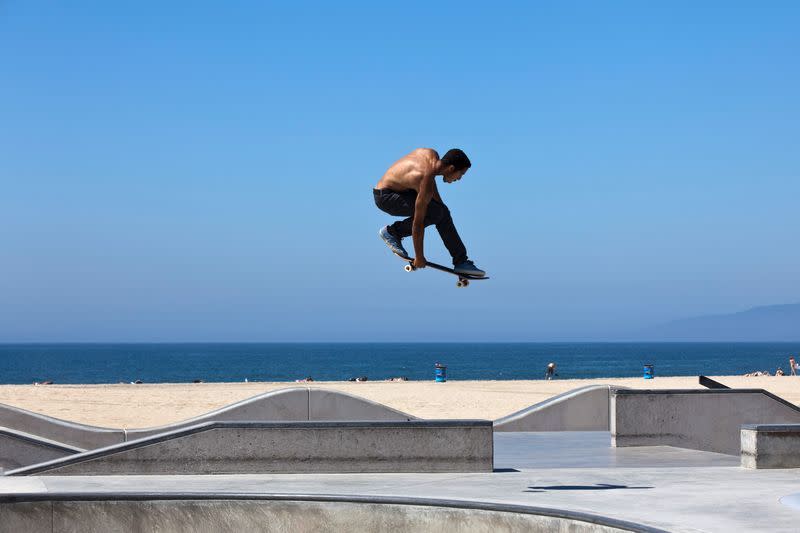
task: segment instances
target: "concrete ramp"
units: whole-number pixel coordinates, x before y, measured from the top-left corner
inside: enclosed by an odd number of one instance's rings
[[[0,474],[7,470],[61,458],[86,451],[84,449],[73,447],[25,433],[5,428],[0,426]]]
[[[8,405],[0,404],[0,426],[15,431],[31,435],[44,440],[53,441],[66,445],[86,449],[90,449],[122,442],[125,438],[124,430],[98,427],[76,423],[44,415]]]
[[[0,531],[56,533],[78,531],[160,531],[193,533],[199,531],[292,532],[321,531],[359,533],[390,531],[397,533],[462,533],[466,531],[508,533],[514,532],[543,533],[557,532],[588,533],[635,532],[644,533],[666,533],[662,530],[644,525],[577,511],[486,502],[399,497],[342,495],[244,494],[202,497],[197,495],[150,494],[136,499],[127,494],[106,494],[63,495],[55,494],[30,501],[18,497],[6,502],[0,494]]]
[[[402,421],[417,420],[418,418],[408,414],[369,400],[341,392],[322,389],[309,388],[309,395],[307,420],[312,421],[358,420],[371,421]]]
[[[126,430],[126,441],[130,441],[201,424],[206,422],[240,420],[245,421],[265,421],[308,420],[308,390],[304,387],[291,387],[254,396],[193,418],[170,424],[148,428]]]
[[[426,420],[422,421],[376,422],[212,422],[90,451],[9,472],[5,475],[119,475],[154,474],[168,475],[211,474],[393,472],[491,472],[493,467],[493,435],[491,422],[482,420]]]
[[[499,432],[504,431],[609,431],[609,400],[610,390],[619,388],[606,385],[592,385],[566,392],[494,421],[494,430]]]
[[[611,397],[611,429],[613,447],[665,445],[735,455],[739,455],[741,448],[741,426],[748,424],[800,424],[800,408],[789,402],[763,389],[690,389],[634,390],[612,390]]]
[[[325,420],[365,420],[374,421],[413,420],[415,417],[365,399],[344,393],[303,387],[292,387],[255,396],[191,419],[163,426],[129,430],[98,427],[71,422],[0,404],[0,426],[66,445],[86,449],[94,449],[213,421],[302,421]]]

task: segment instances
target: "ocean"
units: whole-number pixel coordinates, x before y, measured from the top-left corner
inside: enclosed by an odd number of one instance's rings
[[[447,365],[447,380],[494,380],[543,379],[546,363],[555,362],[560,379],[641,376],[645,364],[654,364],[655,376],[738,375],[758,370],[774,371],[779,367],[788,372],[788,356],[800,357],[800,343],[560,343],[224,343],[116,344],[0,344],[0,384],[28,384],[47,380],[59,384],[87,384],[141,381],[145,383],[184,383],[200,380],[207,382],[290,381],[310,377],[317,381],[344,380],[362,376],[374,381],[401,376],[413,380],[433,380],[435,362]]]

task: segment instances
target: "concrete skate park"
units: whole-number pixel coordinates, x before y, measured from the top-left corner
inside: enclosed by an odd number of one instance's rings
[[[796,467],[800,467],[800,408],[762,389],[728,389],[707,379],[707,389],[638,390],[599,385],[578,388],[497,420],[424,420],[355,396],[312,387],[294,387],[263,394],[179,423],[144,429],[99,428],[61,420],[0,404],[0,531],[372,531],[390,529],[401,531],[796,531],[800,510]]]

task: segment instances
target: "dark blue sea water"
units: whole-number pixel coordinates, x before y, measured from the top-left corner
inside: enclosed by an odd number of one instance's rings
[[[654,364],[656,376],[707,375],[736,375],[758,370],[775,371],[778,366],[788,371],[788,356],[800,354],[800,343],[415,343],[292,343],[243,343],[239,344],[0,344],[0,383],[21,384],[50,380],[56,383],[113,383],[140,380],[147,383],[164,382],[189,382],[198,379],[208,382],[267,381],[289,381],[310,376],[317,380],[343,380],[365,375],[371,380],[381,380],[394,376],[405,376],[412,380],[432,380],[436,361],[446,365],[449,380],[490,380],[542,379],[547,362],[557,362],[559,379],[640,376],[644,364]]]

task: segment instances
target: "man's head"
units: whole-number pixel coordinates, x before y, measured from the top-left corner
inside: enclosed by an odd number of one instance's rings
[[[455,148],[450,150],[441,158],[442,168],[442,174],[446,183],[451,183],[460,180],[466,172],[471,166],[471,162],[465,153],[459,149]]]

